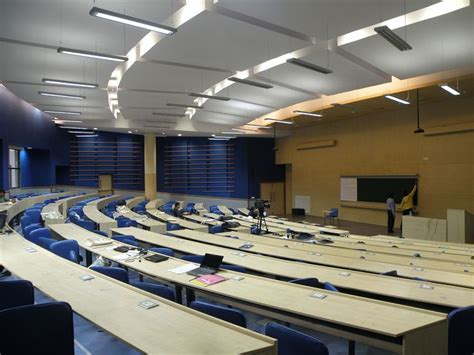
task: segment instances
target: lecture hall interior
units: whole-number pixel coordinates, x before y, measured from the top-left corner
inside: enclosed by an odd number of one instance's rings
[[[0,0],[0,355],[260,354],[264,355],[474,355],[474,0]]]

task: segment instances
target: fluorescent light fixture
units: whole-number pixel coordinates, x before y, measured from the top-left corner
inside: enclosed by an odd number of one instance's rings
[[[270,89],[274,87],[273,86],[266,84],[250,80],[246,79],[242,79],[235,77],[229,77],[228,80],[239,83],[257,87],[266,89]]]
[[[68,126],[60,126],[59,128],[63,129],[80,130],[90,130],[89,128],[85,127]]]
[[[231,136],[221,136],[217,135],[213,138],[222,139],[233,139],[237,137]]]
[[[277,123],[279,123],[289,125],[295,124],[293,122],[289,121],[280,120],[272,118],[266,118],[263,120],[272,122]]]
[[[323,74],[328,74],[333,73],[333,71],[327,68],[325,68],[303,60],[295,58],[290,58],[285,62],[309,69]]]
[[[264,125],[254,124],[249,123],[245,124],[245,126],[258,127],[260,129],[269,129],[273,128],[269,125]]]
[[[211,137],[213,138],[208,138],[208,140],[213,141],[228,141],[231,139],[229,138],[223,138]]]
[[[128,25],[145,29],[156,32],[162,33],[167,35],[171,35],[177,32],[178,29],[167,26],[140,19],[122,14],[99,8],[94,7],[90,10],[89,14],[93,16]]]
[[[394,46],[401,51],[405,51],[413,49],[412,48],[408,43],[394,32],[388,26],[384,25],[385,26],[374,27],[374,31]]]
[[[73,123],[83,123],[83,121],[79,120],[64,120],[55,118],[53,122],[56,124]]]
[[[239,134],[246,134],[246,132],[232,131],[224,131],[220,133],[223,134],[230,134],[234,135]]]
[[[399,98],[391,95],[385,95],[385,98],[395,101],[399,103],[407,105],[411,103],[410,102]]]
[[[81,131],[73,130],[69,130],[68,133],[75,134],[93,134],[96,132],[90,131]]]
[[[461,94],[459,91],[449,86],[449,85],[445,83],[443,84],[439,84],[439,88],[440,87],[451,94],[457,96]]]
[[[161,116],[178,117],[185,117],[185,115],[183,114],[170,113],[162,112],[154,112],[151,114],[157,116]]]
[[[95,130],[95,131],[99,129],[94,127],[93,130]]]
[[[119,62],[124,62],[128,60],[128,58],[124,56],[112,55],[96,52],[80,50],[73,49],[61,47],[60,46],[57,50],[58,53],[66,54],[85,57],[99,59],[112,61]]]
[[[86,135],[76,135],[77,138],[87,138],[94,137],[98,137],[98,134],[88,134]]]
[[[65,98],[73,99],[82,100],[86,98],[85,96],[73,95],[57,93],[48,92],[38,91],[38,94],[44,96],[54,97]]]
[[[299,114],[300,115],[304,115],[318,117],[323,117],[323,114],[319,113],[308,112],[306,111],[296,110],[292,112]]]
[[[204,108],[204,106],[194,105],[181,104],[171,103],[167,103],[166,106],[175,107],[183,107],[187,108],[202,109]]]
[[[177,136],[180,137],[183,135],[179,133]]]
[[[34,149],[33,148],[29,146],[25,148],[27,149],[28,150]]]
[[[132,131],[128,130],[130,131],[126,131],[130,134],[132,134]]]
[[[223,101],[230,101],[231,99],[229,97],[217,96],[203,94],[197,93],[190,93],[189,96],[196,97],[206,98],[209,99]]]
[[[68,111],[64,111],[48,110],[44,110],[43,112],[50,114],[54,114],[71,115],[81,115],[81,112]]]
[[[54,84],[59,85],[72,87],[87,88],[98,88],[98,84],[87,83],[71,81],[67,81],[56,79],[52,79],[44,78],[43,77],[42,82],[50,84]]]

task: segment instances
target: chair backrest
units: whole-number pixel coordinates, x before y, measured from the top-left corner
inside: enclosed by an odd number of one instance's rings
[[[179,230],[182,229],[180,225],[176,223],[167,223],[167,231]]]
[[[34,291],[32,283],[30,281],[22,280],[14,280],[12,281],[0,281],[0,311],[11,308],[21,306],[27,305],[34,304]]]
[[[43,228],[40,224],[31,224],[26,227],[25,227],[23,231],[23,235],[27,240],[31,240],[30,237],[31,232],[38,229]]]
[[[137,247],[139,246],[139,244],[133,236],[129,235],[119,235],[121,236],[116,235],[111,237],[113,238],[112,239],[117,241],[131,245]]]
[[[25,232],[25,228],[31,225],[32,223],[31,218],[26,215],[23,215],[20,219],[20,223],[23,235]]]
[[[338,208],[331,208],[330,211],[330,216],[333,217],[338,217]]]
[[[339,292],[339,290],[333,285],[329,282],[325,282],[324,285],[324,289],[329,290],[335,292]]]
[[[221,265],[220,268],[223,269],[227,270],[232,271],[243,273],[246,273],[246,269],[244,267],[237,265],[232,265],[224,264],[226,265]]]
[[[244,315],[239,310],[224,307],[210,304],[204,302],[194,301],[189,304],[190,309],[191,308],[207,314],[214,317],[227,321],[234,324],[246,328],[246,319]]]
[[[381,275],[390,276],[397,276],[398,274],[397,275],[397,270],[391,270],[389,271],[388,271],[381,273]]]
[[[31,218],[32,223],[41,223],[41,209],[32,208],[34,209],[29,209],[25,210],[25,215]]]
[[[95,266],[91,266],[90,269],[110,277],[128,284],[129,282],[129,278],[128,273],[125,269],[117,267],[109,267]]]
[[[79,263],[79,246],[77,240],[62,240],[54,243],[50,245],[50,250],[55,254],[73,262]]]
[[[323,288],[324,286],[324,284],[320,282],[317,278],[311,277],[307,277],[309,278],[302,278],[290,280],[289,282],[292,283],[303,285],[311,287],[319,288]]]
[[[474,326],[474,305],[466,307],[460,308],[450,312],[448,316],[448,355],[472,355],[474,352],[474,338],[473,334]]]
[[[26,305],[5,310],[0,312],[0,353],[5,354],[40,354],[63,355],[74,355],[74,342],[73,315],[71,307],[67,303],[61,302],[55,302],[32,305]]]
[[[185,255],[181,257],[181,259],[186,261],[191,262],[198,263],[198,264],[202,263],[202,261],[204,257],[203,255]]]
[[[28,236],[25,236],[28,240],[36,244],[39,244],[39,238],[51,238],[51,233],[49,229],[47,228],[38,228],[31,231]]]
[[[174,257],[174,252],[173,250],[169,248],[159,247],[152,247],[154,248],[149,248],[149,250],[154,252],[162,254],[167,256]]]
[[[104,231],[102,231],[94,229],[94,230],[91,231],[102,236],[107,237],[108,237],[108,234]]]
[[[329,352],[326,346],[316,338],[308,335],[301,332],[281,325],[277,323],[267,323],[265,327],[265,335],[269,336],[278,340],[278,355],[291,355],[295,354],[302,355],[329,355]]]
[[[150,283],[142,282],[136,282],[131,285],[151,293],[160,297],[162,297],[172,301],[175,301],[175,295],[174,291],[165,286]]]
[[[74,221],[75,224],[81,227],[90,231],[94,230],[96,227],[95,223],[91,221],[82,219],[78,219]]]
[[[221,226],[223,225],[214,225],[216,226],[211,226],[209,229],[209,233],[213,234],[218,233],[220,233],[224,231],[223,227]]]

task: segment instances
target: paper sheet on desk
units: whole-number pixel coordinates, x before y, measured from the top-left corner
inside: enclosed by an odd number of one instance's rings
[[[195,269],[199,267],[200,266],[195,264],[189,263],[191,264],[186,264],[182,266],[172,269],[168,270],[176,274],[183,274]]]

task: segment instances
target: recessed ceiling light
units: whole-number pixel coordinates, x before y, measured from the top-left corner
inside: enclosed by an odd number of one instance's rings
[[[298,110],[296,110],[292,112],[302,115],[312,116],[317,117],[323,117],[323,114],[319,113],[310,112]]]
[[[406,105],[410,104],[410,102],[406,100],[401,99],[397,97],[390,95],[385,95],[385,98],[395,101],[402,104]]]
[[[87,83],[71,81],[60,80],[58,79],[52,79],[44,78],[43,77],[42,82],[50,84],[54,84],[58,85],[74,87],[85,88],[98,88],[98,84]]]
[[[180,137],[183,135],[179,133],[177,136]]]
[[[94,7],[89,11],[90,15],[101,18],[141,28],[161,33],[168,35],[171,35],[177,32],[178,29],[167,26],[140,19],[122,14],[99,8]]]
[[[196,97],[206,98],[209,99],[223,101],[229,101],[232,100],[228,97],[219,96],[202,94],[198,93],[190,93],[189,96]]]
[[[93,130],[97,130],[99,129],[94,127]]]
[[[49,92],[38,91],[38,94],[44,96],[54,97],[65,98],[82,100],[86,98],[85,96],[73,95],[59,93],[55,93]]]
[[[112,61],[119,62],[124,62],[128,60],[128,58],[124,56],[112,55],[96,52],[80,50],[73,49],[61,47],[60,46],[57,50],[58,53],[66,54],[85,57]]]
[[[131,134],[133,132],[129,130],[128,133]]]
[[[228,80],[239,83],[257,87],[266,89],[270,89],[274,86],[250,80],[246,79],[243,79],[235,77],[229,77]]]
[[[48,110],[44,110],[43,112],[51,114],[55,114],[72,115],[81,115],[81,112],[68,111],[64,111]]]
[[[287,63],[293,64],[301,67],[315,71],[324,74],[329,74],[333,73],[333,71],[327,68],[322,67],[309,62],[304,61],[296,58],[291,58],[287,60]]]
[[[172,103],[168,103],[165,105],[172,107],[183,107],[188,108],[203,109],[204,107],[205,106],[194,105],[180,104]]]
[[[401,51],[405,51],[413,49],[412,48],[406,41],[399,36],[387,26],[380,26],[378,27],[374,27],[374,31],[376,32],[382,37],[394,46]]]
[[[290,125],[294,124],[293,122],[289,121],[280,120],[272,118],[266,118],[263,120],[268,121],[270,121],[271,122],[283,124]]]
[[[217,135],[213,134],[212,133],[212,137],[215,137]]]
[[[461,94],[459,91],[449,86],[449,85],[445,83],[443,84],[439,84],[440,87],[451,94],[457,96]]]

